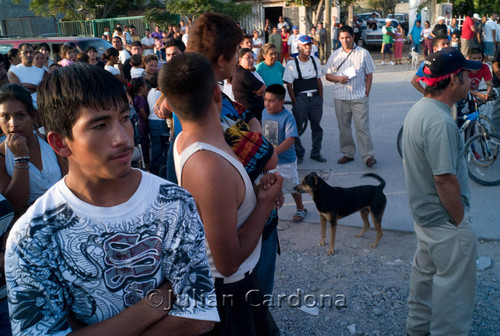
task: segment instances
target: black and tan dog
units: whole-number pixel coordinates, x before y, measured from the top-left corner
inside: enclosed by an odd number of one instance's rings
[[[327,255],[333,255],[337,224],[337,220],[347,216],[359,210],[365,227],[355,237],[360,237],[366,232],[369,227],[369,222],[368,217],[370,213],[376,230],[376,238],[374,243],[370,245],[373,248],[377,247],[378,243],[382,236],[381,223],[387,200],[383,192],[385,185],[385,181],[379,176],[375,174],[364,174],[363,177],[372,177],[378,180],[381,184],[377,186],[370,185],[366,185],[349,188],[333,187],[329,185],[314,172],[307,175],[300,184],[294,187],[295,191],[301,193],[307,193],[311,195],[319,213],[321,220],[321,241],[318,245],[323,246],[325,243],[327,221],[331,223],[331,236],[329,249]]]

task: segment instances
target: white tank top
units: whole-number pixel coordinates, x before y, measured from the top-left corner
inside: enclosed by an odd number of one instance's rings
[[[43,167],[41,171],[30,162],[29,165],[29,169],[30,191],[28,203],[31,204],[35,201],[57,182],[62,178],[61,171],[55,153],[50,146],[42,139],[37,136],[40,148]],[[5,142],[5,164],[7,173],[12,179],[14,167],[14,156]]]
[[[17,76],[21,84],[26,83],[36,85],[40,84],[43,78],[45,72],[43,69],[33,66],[27,67],[19,63],[18,65],[10,68],[9,70]],[[36,105],[37,96],[37,92],[31,93],[34,108],[37,109],[37,103]]]
[[[237,228],[239,229],[246,221],[254,209],[257,202],[252,183],[242,164],[238,160],[227,153],[209,144],[200,142],[196,142],[192,144],[179,154],[176,147],[176,142],[174,142],[174,163],[178,182],[181,187],[183,166],[192,155],[201,150],[205,150],[213,152],[221,156],[237,169],[245,184],[245,196],[243,201],[237,211]],[[261,243],[261,238],[254,250],[244,262],[240,266],[236,272],[229,277],[239,276],[254,269],[260,257]],[[210,265],[213,278],[228,278],[219,273],[215,267],[210,249],[206,240],[205,242],[208,258]],[[220,205],[221,209],[225,205]]]

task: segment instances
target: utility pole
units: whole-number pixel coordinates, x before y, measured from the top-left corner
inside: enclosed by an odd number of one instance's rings
[[[326,57],[327,61],[330,55],[332,37],[331,36],[332,27],[331,26],[331,2],[332,0],[325,0],[325,12],[324,10],[325,23],[324,27],[325,27],[327,32],[326,37],[327,35],[325,54],[326,52]]]

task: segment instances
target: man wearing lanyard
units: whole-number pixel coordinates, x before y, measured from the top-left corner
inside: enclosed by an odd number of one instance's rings
[[[301,35],[297,41],[299,54],[295,59],[289,60],[284,70],[283,80],[286,84],[293,106],[293,113],[297,123],[297,128],[300,136],[303,132],[308,118],[311,125],[312,139],[312,148],[310,158],[319,162],[326,162],[327,160],[320,153],[323,134],[323,131],[320,125],[323,109],[323,89],[321,79],[322,74],[320,60],[311,54],[312,48],[312,41],[310,37],[306,35]],[[298,136],[295,143],[295,148],[297,156],[297,164],[302,163],[305,151]]]
[[[357,143],[361,156],[368,168],[376,164],[369,126],[369,110],[368,99],[372,82],[372,74],[375,69],[374,63],[368,51],[358,46],[354,42],[353,28],[344,25],[339,31],[339,39],[342,46],[331,55],[326,65],[326,79],[335,83],[333,92],[334,96],[334,106],[339,128],[340,148],[343,156],[338,160],[338,164],[344,164],[354,160],[355,146],[351,128],[351,120],[354,120]]]

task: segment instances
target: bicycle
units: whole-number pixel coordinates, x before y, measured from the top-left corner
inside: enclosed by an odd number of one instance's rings
[[[491,114],[493,101],[499,97],[499,94],[494,88],[489,95],[486,101],[479,100],[478,98],[470,94],[467,101],[469,105],[469,110],[474,112],[469,113],[457,118],[457,120],[463,120],[464,122],[460,128],[460,132],[464,134],[464,142],[466,142],[477,134],[481,134],[484,130],[488,133],[495,135],[496,131],[492,122],[487,116]],[[397,141],[396,143],[398,152],[401,158],[403,158],[402,151],[402,142],[403,126],[401,126],[397,136]]]
[[[464,152],[469,177],[475,182],[484,186],[494,186],[500,184],[500,160],[497,160],[500,148],[500,136],[494,133],[490,133],[483,129],[480,133],[475,135],[469,139],[465,145]]]

